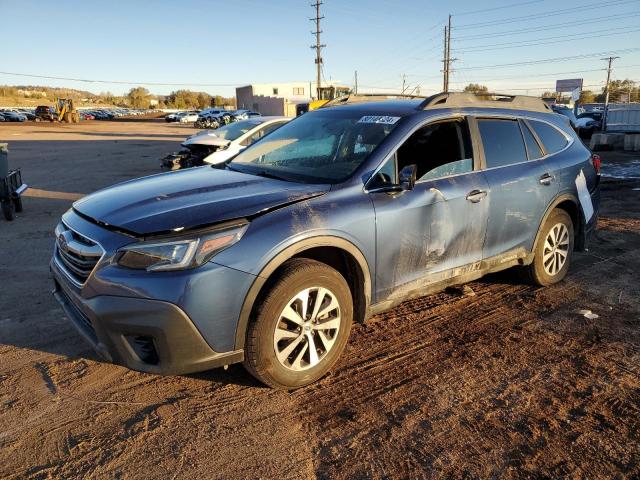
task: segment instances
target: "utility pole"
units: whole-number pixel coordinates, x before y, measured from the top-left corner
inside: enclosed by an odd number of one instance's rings
[[[445,26],[444,29],[444,41],[443,64],[443,92],[447,92],[448,88],[447,69],[447,60],[448,56],[447,49],[447,26]]]
[[[322,1],[316,0],[316,3],[311,4],[312,7],[315,7],[316,13],[316,17],[309,19],[316,22],[316,31],[311,33],[316,36],[316,44],[309,47],[316,50],[316,57],[315,61],[316,65],[317,96],[317,100],[320,100],[321,84],[321,70],[323,61],[322,58],[321,51],[323,47],[327,46],[321,43],[320,36],[322,32],[320,28],[320,20],[324,18],[324,17],[320,15],[320,7],[323,3]]]
[[[451,20],[452,16],[449,14],[448,21],[448,26],[444,26],[444,48],[443,71],[443,91],[448,94],[449,88],[450,77],[451,69],[451,63],[457,59],[451,57]]]
[[[605,103],[604,114],[603,127],[603,131],[606,131],[608,110],[609,98],[610,93],[609,88],[612,65],[612,62],[621,57],[615,57],[611,57],[600,59],[604,61],[608,61],[607,75],[607,79],[605,89]]]
[[[354,94],[357,95],[358,93],[358,73],[356,69],[355,72],[355,81]]]
[[[449,88],[451,69],[451,61],[452,63],[451,54],[451,20],[452,16],[450,14],[448,17],[447,41],[447,87],[445,91],[448,92]]]

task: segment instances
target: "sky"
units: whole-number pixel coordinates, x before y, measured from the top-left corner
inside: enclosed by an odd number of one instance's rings
[[[98,93],[108,91],[119,95],[140,84],[157,95],[183,88],[228,96],[235,94],[235,87],[252,83],[307,81],[315,79],[314,29],[312,0],[240,0],[122,1],[58,0],[51,2],[28,0],[1,0],[0,85],[38,85],[71,87]],[[613,63],[613,79],[629,78],[640,82],[640,0],[510,0],[460,1],[412,0],[322,0],[323,78],[352,86],[356,69],[360,91],[400,92],[404,81],[406,90],[428,95],[442,90],[443,29],[450,13],[452,17],[452,90],[461,89],[470,82],[485,84],[494,92],[537,94],[554,89],[556,78],[584,78],[584,88],[600,92],[606,77],[606,56],[620,56]],[[62,80],[12,75],[17,73],[74,79]]]

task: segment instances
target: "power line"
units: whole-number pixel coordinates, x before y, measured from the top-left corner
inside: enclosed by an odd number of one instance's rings
[[[545,45],[565,42],[570,39],[576,40],[593,38],[632,33],[640,31],[640,28],[634,28],[630,30],[620,31],[620,29],[613,32],[609,32],[597,34],[572,34],[548,37],[544,37],[534,40],[536,41],[531,40],[481,45],[468,48],[458,49],[453,50],[456,52],[470,52],[492,50],[508,48],[519,48],[523,47]],[[555,40],[547,42],[544,40],[551,40],[554,39],[564,39],[562,40]],[[628,29],[632,27],[624,27]]]
[[[456,30],[472,28],[482,28],[496,24],[515,23],[528,20],[542,18],[555,17],[559,14],[586,10],[599,9],[606,6],[618,6],[633,3],[637,3],[637,0],[612,0],[614,1],[592,3],[578,7],[563,9],[545,13],[527,15],[497,19],[489,21],[466,24],[460,25],[456,27]]]
[[[592,69],[572,71],[555,72],[536,74],[537,77],[555,76],[569,74],[585,73],[596,72],[600,72],[606,70],[605,68],[599,68],[597,69]],[[522,79],[522,74],[517,75],[505,76],[490,78],[485,78],[478,80],[473,80],[474,83],[481,82],[487,82],[504,80],[517,79]],[[640,63],[632,65],[618,66],[617,69],[618,70],[630,68],[640,67]],[[422,78],[422,76],[418,75],[412,75],[418,77]]]
[[[460,41],[466,41],[484,38],[492,38],[502,36],[509,36],[513,34],[520,34],[550,30],[556,30],[560,27],[564,28],[564,27],[576,25],[582,26],[587,24],[609,22],[607,21],[617,20],[621,17],[625,19],[640,16],[640,12],[635,14],[625,14],[613,15],[606,18],[599,17],[589,18],[584,20],[580,20],[546,25],[542,27],[524,28],[499,32],[486,33],[469,35],[457,36],[453,39],[457,42]]]
[[[466,67],[462,67],[459,69],[470,70],[475,70],[495,68],[500,68],[518,66],[533,65],[563,61],[575,60],[589,58],[618,53],[628,53],[640,50],[640,48],[630,48],[626,49],[613,50],[605,52],[597,52],[572,56],[560,57],[528,61],[498,64]]]
[[[243,83],[227,84],[216,84],[194,83],[174,83],[152,82],[125,81],[113,80],[105,80],[85,79],[65,77],[40,75],[0,71],[0,74],[6,75],[37,78],[72,81],[76,82],[91,83],[113,84],[136,85],[170,86],[186,86],[213,87],[235,87]]]
[[[462,16],[467,15],[487,12],[489,11],[502,10],[514,7],[528,5],[543,2],[547,0],[531,0],[523,2],[515,3],[501,6],[482,9],[457,13],[454,13],[453,16]]]

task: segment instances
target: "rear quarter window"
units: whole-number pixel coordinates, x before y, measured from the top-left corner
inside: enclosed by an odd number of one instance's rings
[[[544,145],[545,150],[547,154],[553,154],[565,148],[568,143],[567,138],[554,127],[544,122],[529,120],[528,122]]]

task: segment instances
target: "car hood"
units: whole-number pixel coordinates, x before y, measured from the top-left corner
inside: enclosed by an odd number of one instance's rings
[[[155,175],[125,182],[96,192],[75,202],[73,207],[76,212],[97,222],[142,236],[210,225],[228,220],[256,215],[278,207],[320,195],[329,190],[330,186],[293,183],[205,166]]]
[[[197,145],[224,146],[228,145],[231,142],[218,136],[212,132],[203,132],[192,136],[188,138],[181,144],[182,146]]]

